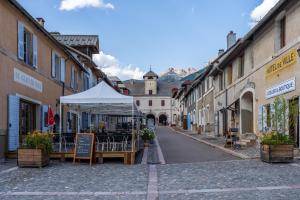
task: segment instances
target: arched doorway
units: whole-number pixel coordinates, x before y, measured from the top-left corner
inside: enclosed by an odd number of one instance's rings
[[[159,124],[162,125],[166,126],[167,124],[167,116],[165,114],[161,114],[159,117]]]
[[[253,123],[254,119],[253,112],[254,107],[253,103],[254,96],[252,91],[247,91],[241,95],[240,100],[240,119],[241,129],[240,133],[242,134],[249,133],[254,133],[254,128]]]
[[[147,127],[151,127],[155,126],[155,118],[154,114],[149,113],[146,117],[147,121]]]

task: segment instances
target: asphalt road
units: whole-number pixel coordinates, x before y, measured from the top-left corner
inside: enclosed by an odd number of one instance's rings
[[[240,159],[231,155],[220,150],[194,140],[190,138],[180,134],[170,129],[172,128],[160,126],[156,128],[156,132],[161,149],[165,160],[167,164],[182,163],[189,163],[209,161],[216,161],[235,160]]]

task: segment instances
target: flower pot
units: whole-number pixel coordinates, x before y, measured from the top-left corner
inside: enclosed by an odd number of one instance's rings
[[[262,161],[270,163],[288,163],[293,162],[294,156],[294,146],[289,144],[285,144],[283,145],[261,145],[260,149],[261,159]]]
[[[19,148],[18,151],[18,166],[21,167],[43,167],[49,164],[49,155],[41,149],[25,149]]]

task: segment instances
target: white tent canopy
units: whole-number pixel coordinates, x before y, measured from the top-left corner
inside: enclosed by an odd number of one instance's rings
[[[119,93],[105,82],[106,81],[101,81],[99,84],[90,89],[83,92],[72,95],[59,97],[61,98],[60,99],[61,104],[119,104],[132,104],[133,102],[133,97],[129,96],[123,95]]]

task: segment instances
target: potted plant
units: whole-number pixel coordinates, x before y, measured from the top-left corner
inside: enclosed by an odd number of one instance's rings
[[[272,130],[263,135],[261,138],[260,152],[262,161],[270,163],[287,162],[293,162],[294,156],[294,142],[287,133],[286,126],[287,128],[290,124],[294,124],[296,119],[298,115],[298,105],[293,102],[295,101],[290,101],[288,107],[286,101],[283,97],[277,97],[274,102],[272,106],[272,115],[268,119],[272,124]]]
[[[36,131],[34,131],[26,136],[24,142],[20,148],[18,148],[18,166],[21,167],[41,167],[45,166],[49,164],[49,155],[52,151],[52,135],[47,133],[43,133]]]
[[[155,137],[154,131],[150,129],[146,128],[145,128],[141,130],[141,136],[144,142],[144,146],[147,147],[149,146],[149,141],[153,140]]]

